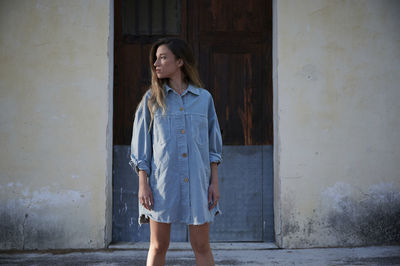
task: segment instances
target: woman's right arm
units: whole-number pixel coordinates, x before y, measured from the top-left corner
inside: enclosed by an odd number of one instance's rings
[[[146,209],[150,209],[153,204],[153,199],[150,186],[148,182],[148,177],[151,173],[152,149],[152,129],[150,129],[151,116],[147,106],[148,92],[147,92],[140,103],[135,115],[133,127],[131,146],[131,159],[129,163],[138,175],[139,177],[139,201]]]

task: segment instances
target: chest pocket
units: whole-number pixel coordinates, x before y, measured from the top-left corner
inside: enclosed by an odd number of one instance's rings
[[[155,142],[158,144],[164,144],[168,142],[171,137],[171,119],[169,116],[165,116],[161,115],[162,116],[155,116],[154,119],[154,134]]]
[[[205,116],[197,115],[191,115],[191,123],[192,135],[194,139],[199,145],[203,145],[207,143],[208,141],[208,121],[206,117]]]

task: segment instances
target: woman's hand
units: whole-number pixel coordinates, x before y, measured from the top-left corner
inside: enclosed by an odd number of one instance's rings
[[[147,181],[147,175],[145,171],[139,171],[139,186],[138,199],[140,204],[145,208],[149,210],[151,210],[154,205],[154,202],[152,192],[150,186]]]
[[[218,184],[215,184],[211,183],[208,189],[208,198],[209,210],[213,209],[216,205],[219,199],[219,195]]]
[[[211,182],[208,189],[208,200],[209,210],[213,209],[216,206],[220,196],[219,194],[218,185],[218,164],[216,163],[212,163],[210,164],[211,170]]]

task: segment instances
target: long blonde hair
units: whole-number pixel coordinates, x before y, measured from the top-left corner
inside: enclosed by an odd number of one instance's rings
[[[152,47],[150,53],[149,60],[151,71],[151,94],[148,99],[147,103],[151,116],[151,120],[153,122],[154,114],[158,108],[161,108],[163,113],[165,113],[166,107],[165,101],[166,93],[164,86],[168,81],[167,77],[164,79],[160,79],[157,77],[156,70],[154,64],[156,60],[156,54],[158,47],[162,45],[166,45],[169,50],[174,54],[176,59],[183,59],[183,65],[181,68],[184,77],[184,81],[188,84],[191,84],[197,87],[202,87],[202,83],[199,76],[194,56],[188,44],[183,40],[176,38],[164,38],[155,42]]]

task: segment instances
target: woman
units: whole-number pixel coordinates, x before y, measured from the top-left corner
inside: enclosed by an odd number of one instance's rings
[[[136,112],[133,129],[131,149],[131,165],[139,175],[139,224],[150,222],[150,246],[147,259],[147,265],[164,265],[166,253],[169,245],[171,223],[179,222],[189,224],[190,240],[196,259],[197,265],[215,265],[209,243],[209,224],[220,211],[218,202],[219,198],[217,166],[222,160],[222,139],[212,97],[210,93],[202,87],[192,52],[185,41],[178,39],[166,38],[158,41],[153,45],[150,54],[150,63],[152,75],[151,89],[146,92]]]

